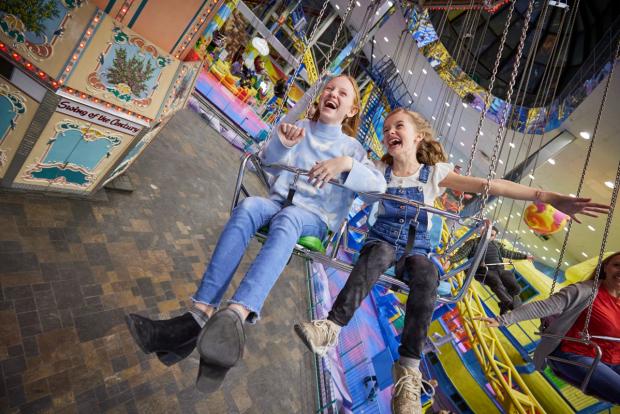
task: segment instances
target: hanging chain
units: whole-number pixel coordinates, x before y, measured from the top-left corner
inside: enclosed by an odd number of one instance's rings
[[[334,51],[342,30],[346,22],[353,7],[354,0],[349,0],[345,13],[341,20],[331,45],[325,58],[322,70],[318,78],[321,79],[325,76],[328,71],[331,58]],[[318,88],[316,88],[310,101],[310,103],[306,109],[306,117],[308,117],[311,106],[319,92]]]
[[[280,116],[282,112],[291,89],[295,79],[296,79],[300,72],[303,64],[303,59],[314,39],[314,37],[323,19],[324,14],[329,3],[329,0],[325,0],[320,11],[315,24],[309,38],[307,40],[303,47],[299,60],[299,62],[292,75],[291,76],[290,82],[287,82],[287,87],[284,94],[281,102],[278,106],[275,112],[274,117],[274,123],[276,123]]]
[[[616,175],[615,182],[610,204],[611,208],[608,214],[596,268],[594,282],[592,288],[591,294],[588,301],[588,310],[582,333],[582,338],[589,339],[589,334],[588,330],[592,312],[593,302],[597,294],[600,271],[609,231],[613,217],[614,208],[616,203],[618,192],[620,185],[620,162],[619,162]],[[596,120],[587,157],[586,164],[589,160],[592,144],[596,136],[602,114],[607,98],[609,88],[614,70],[615,62],[618,59],[620,51],[620,41],[618,41],[615,52],[612,59],[610,71],[606,82],[601,103]],[[586,166],[582,174],[580,186],[585,176]],[[580,196],[578,191],[577,196]]]
[[[499,149],[507,122],[506,116],[514,90],[514,86],[516,82],[516,78],[520,64],[531,17],[535,0],[530,0],[527,12],[526,13],[525,20],[520,39],[514,65],[512,70],[506,102],[502,110],[502,114],[492,155],[491,163],[489,169],[486,180],[482,199],[482,203],[477,216],[481,219],[489,196],[490,182],[492,175],[496,168],[497,160],[499,156]]]

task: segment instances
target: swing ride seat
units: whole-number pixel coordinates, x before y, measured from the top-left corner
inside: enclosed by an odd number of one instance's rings
[[[439,269],[439,259],[447,257],[474,235],[479,233],[483,243],[478,243],[473,257],[440,276],[440,281],[448,281],[460,273],[467,270],[467,274],[457,292],[450,296],[440,296],[436,299],[442,303],[455,303],[461,300],[468,289],[474,276],[475,272],[483,257],[489,241],[492,224],[490,220],[482,219],[471,219],[474,224],[469,230],[441,254],[431,253],[430,257]],[[340,260],[337,256],[341,243],[348,229],[348,222],[345,220],[338,231],[331,234],[325,242],[313,237],[302,237],[295,246],[293,254],[334,269],[350,273],[354,265]],[[263,168],[285,170],[298,175],[308,175],[307,171],[285,165],[263,164],[254,154],[246,154],[241,161],[230,211],[237,206],[242,192],[247,196],[247,192],[243,190],[243,178],[250,161],[253,169],[265,186],[269,189],[269,180]],[[449,219],[464,223],[459,215],[404,198],[384,193],[359,193],[366,198],[377,200],[386,199],[425,210],[430,213],[441,215]],[[394,290],[408,294],[409,288],[406,283],[389,274],[382,274],[377,282]],[[264,240],[268,235],[264,230],[257,232],[256,237],[260,240]],[[341,183],[332,180],[328,184],[344,187]]]
[[[567,340],[573,342],[578,342],[593,348],[595,352],[595,356],[591,364],[586,364],[551,355],[549,355],[545,358],[549,361],[554,361],[581,367],[587,369],[586,375],[581,383],[575,381],[564,376],[560,373],[550,364],[548,364],[557,377],[579,389],[585,394],[590,395],[600,400],[604,400],[594,392],[586,390],[593,374],[600,362],[602,357],[602,352],[598,344],[592,341],[591,339],[600,339],[615,342],[620,342],[620,338],[604,336],[591,335],[589,339],[583,339],[564,336],[540,332],[536,333],[542,337],[546,337],[558,340]]]

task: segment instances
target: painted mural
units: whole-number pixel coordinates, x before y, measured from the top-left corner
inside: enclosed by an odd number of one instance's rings
[[[22,0],[3,0],[0,7],[0,30],[11,39],[13,47],[24,49],[32,59],[39,60],[47,59],[52,56],[55,43],[62,37],[68,23],[72,16],[71,12],[85,3],[85,1],[77,0],[41,0],[34,2],[26,2]]]
[[[157,124],[152,130],[145,134],[142,138],[126,155],[119,165],[114,170],[106,181],[105,184],[110,182],[120,175],[126,172],[127,170],[148,146],[169,120],[169,118]]]
[[[97,92],[104,92],[105,97],[112,100],[121,101],[129,106],[146,107],[151,105],[153,92],[158,88],[162,69],[169,65],[173,60],[167,55],[160,55],[156,48],[137,35],[130,35],[126,33],[119,27],[115,27],[112,32],[112,40],[104,51],[99,55],[96,70],[88,75],[88,88]]]
[[[64,187],[81,190],[87,190],[95,184],[98,177],[97,171],[102,163],[111,157],[113,152],[117,152],[124,138],[118,133],[105,130],[77,120],[65,118],[53,125],[52,135],[48,138],[44,138],[49,135],[42,135],[39,141],[47,139],[43,153],[35,158],[33,164],[27,164],[20,178],[28,183],[53,184],[59,184]]]
[[[26,112],[25,97],[19,93],[10,90],[8,84],[0,84],[0,168],[3,168],[8,162],[8,149],[2,149],[6,137],[15,130],[17,123],[18,117],[22,115]]]
[[[2,78],[0,78],[0,177],[3,177],[5,172],[8,167],[25,132],[28,127],[37,108],[38,104],[27,95],[14,87]]]
[[[182,63],[178,72],[177,77],[165,101],[165,104],[160,114],[161,117],[169,115],[183,108],[185,105],[194,88],[195,81],[202,67],[202,62],[186,62]]]

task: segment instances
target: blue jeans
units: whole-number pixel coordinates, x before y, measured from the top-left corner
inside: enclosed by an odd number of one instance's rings
[[[620,364],[616,365],[607,364],[601,361],[597,366],[588,384],[586,392],[591,395],[598,397],[614,404],[620,404]],[[549,363],[555,372],[562,378],[573,384],[579,386],[585,377],[588,368],[583,367],[561,362],[549,360]],[[560,358],[582,363],[591,366],[593,361],[592,357],[585,356],[561,351],[559,347],[551,354]]]
[[[323,240],[326,235],[328,226],[315,214],[295,205],[282,208],[281,204],[269,199],[258,197],[250,197],[243,200],[233,211],[221,234],[210,262],[203,276],[200,286],[193,297],[193,301],[216,307],[218,307],[238,267],[250,240],[259,228],[269,223],[269,234],[264,244],[229,302],[242,305],[251,312],[248,319],[251,323],[258,319],[263,304],[271,289],[284,269],[300,236],[314,236]]]

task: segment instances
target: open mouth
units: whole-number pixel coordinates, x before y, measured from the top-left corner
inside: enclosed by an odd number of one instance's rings
[[[389,138],[387,142],[388,148],[389,149],[393,149],[397,148],[402,147],[402,141],[400,138],[396,137],[391,137],[393,138]]]
[[[324,105],[327,108],[334,109],[334,110],[338,108],[338,105],[333,101],[326,101]]]

